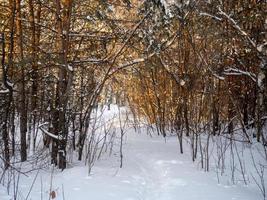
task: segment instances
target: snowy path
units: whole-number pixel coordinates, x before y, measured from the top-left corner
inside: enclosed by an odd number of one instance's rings
[[[199,169],[196,163],[192,163],[189,153],[182,155],[178,153],[178,144],[175,137],[168,137],[165,143],[164,138],[156,136],[152,137],[145,134],[145,130],[142,134],[138,134],[130,130],[127,135],[127,141],[124,147],[124,164],[122,169],[119,168],[119,164],[118,155],[111,157],[104,158],[97,162],[93,170],[93,175],[87,176],[88,168],[82,163],[78,163],[74,166],[62,172],[56,172],[53,178],[52,190],[56,192],[56,200],[63,200],[63,191],[66,200],[164,200],[260,200],[261,198],[257,188],[239,185],[233,186],[226,183],[218,185],[215,172],[206,173]],[[48,169],[47,171],[41,171],[34,186],[29,199],[36,200],[41,199],[48,200],[51,173]],[[20,195],[26,197],[36,172],[34,172],[30,178],[21,177],[20,184]],[[7,196],[0,189],[0,200],[12,199]],[[41,187],[43,192],[41,194]]]
[[[207,200],[220,199],[224,200],[228,199],[235,200],[253,200],[261,198],[257,192],[256,188],[252,189],[244,186],[240,186],[218,185],[215,173],[212,172],[206,173],[197,168],[197,164],[193,164],[188,154],[182,155],[178,153],[178,148],[176,138],[168,138],[166,144],[161,137],[150,138],[149,136],[135,137],[137,136],[130,138],[127,151],[125,164],[129,169],[135,166],[137,175],[142,181],[144,194],[143,192],[140,199],[149,200],[173,200],[177,199],[188,200],[196,200],[203,199]]]

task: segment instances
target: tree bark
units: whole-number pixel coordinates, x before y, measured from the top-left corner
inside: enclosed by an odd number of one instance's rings
[[[27,160],[27,107],[26,98],[25,79],[25,67],[23,63],[21,65],[21,80],[19,85],[20,95],[20,133],[21,151],[20,149],[21,157],[21,161],[23,162]],[[16,7],[17,15],[16,19],[17,37],[19,56],[20,61],[22,61],[23,61],[24,58],[23,51],[23,37],[22,33],[21,14],[21,0],[16,0]]]
[[[3,112],[0,114],[2,115],[1,118],[3,117],[2,125],[1,130],[2,128],[2,138],[4,145],[4,166],[6,170],[9,167],[10,163],[9,141],[8,122],[10,107],[12,99],[13,92],[13,88],[8,83],[7,70],[5,66],[5,37],[4,33],[1,34],[2,52],[2,57],[1,62],[3,75],[2,79],[5,86],[8,90],[8,94],[5,96],[8,96],[4,98],[5,100],[3,103],[4,107]],[[11,30],[11,37],[13,41],[13,34]]]
[[[70,23],[72,8],[72,0],[68,0],[64,1],[57,0],[55,2],[56,10],[57,44],[57,49],[60,55],[58,56],[60,64],[61,65],[58,71],[57,98],[56,96],[58,104],[56,106],[56,111],[58,114],[58,129],[54,132],[62,138],[62,139],[58,141],[58,168],[64,170],[66,167],[66,147],[68,132],[68,124],[66,119],[66,115],[68,99],[69,94],[72,81],[72,71],[69,70],[68,63],[68,58],[67,58],[69,51],[69,35]]]

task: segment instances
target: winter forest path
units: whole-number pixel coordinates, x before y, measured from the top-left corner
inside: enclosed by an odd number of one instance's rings
[[[146,128],[141,128],[140,133],[136,133],[133,128],[127,126],[123,149],[123,167],[119,168],[120,163],[118,151],[116,151],[110,156],[105,156],[96,162],[91,175],[88,176],[88,167],[84,165],[84,162],[75,162],[69,165],[67,169],[62,172],[56,170],[53,175],[51,187],[51,169],[41,170],[38,174],[29,199],[35,200],[42,199],[47,200],[48,198],[50,189],[56,192],[56,200],[141,200],[260,200],[261,198],[257,188],[240,185],[232,185],[227,181],[230,177],[225,177],[219,185],[214,170],[211,166],[211,172],[203,172],[198,162],[192,163],[190,152],[190,145],[184,142],[184,154],[180,154],[177,138],[175,136],[167,137],[165,141],[162,136],[152,135],[148,135]],[[19,196],[26,197],[36,174],[36,170],[28,177],[20,176]],[[10,199],[10,196],[4,194],[0,187],[0,200],[5,200]],[[117,149],[119,144],[114,144]]]
[[[243,186],[231,186],[228,184],[218,184],[217,181],[215,172],[206,173],[201,170],[197,163],[192,163],[190,153],[189,145],[185,145],[187,148],[184,155],[182,155],[177,151],[179,150],[177,141],[175,137],[168,137],[165,142],[163,138],[157,136],[151,137],[144,134],[142,135],[137,135],[133,133],[132,136],[128,136],[128,143],[125,152],[125,167],[133,168],[132,172],[136,173],[134,178],[138,179],[139,181],[138,187],[140,187],[140,198],[135,199],[150,200],[174,200],[178,199],[185,200],[221,200],[254,200],[257,195],[260,200],[260,196],[255,193],[255,190],[251,190],[247,187]],[[142,187],[139,186],[141,182]]]

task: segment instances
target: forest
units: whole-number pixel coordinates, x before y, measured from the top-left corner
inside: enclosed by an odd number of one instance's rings
[[[221,196],[222,199],[267,200],[267,0],[52,0],[0,0],[0,199],[26,200],[51,199],[102,199],[127,200],[149,199],[175,200],[182,194],[181,199],[219,199],[219,195],[227,195],[227,191],[216,188],[225,183],[225,188],[231,187],[230,196]],[[82,189],[71,184],[86,176],[89,186]],[[192,182],[206,180],[208,185],[200,190]],[[115,188],[111,188],[122,183],[131,185]],[[104,196],[103,191],[110,191],[110,196]],[[238,189],[241,196],[233,197]],[[201,194],[205,189],[209,195]],[[200,177],[201,172],[207,172]]]

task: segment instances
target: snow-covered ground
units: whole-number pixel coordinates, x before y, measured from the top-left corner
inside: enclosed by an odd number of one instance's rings
[[[209,172],[205,172],[200,168],[198,164],[191,161],[190,149],[190,145],[185,143],[185,154],[180,154],[176,136],[168,136],[165,141],[162,136],[152,135],[148,135],[145,128],[141,129],[141,133],[135,133],[134,129],[129,127],[126,134],[123,149],[124,154],[123,161],[123,167],[119,169],[119,154],[115,152],[112,156],[103,156],[100,160],[96,162],[91,175],[88,175],[88,167],[82,162],[75,161],[69,165],[67,169],[62,172],[50,169],[43,169],[39,171],[33,171],[29,177],[21,175],[19,182],[19,197],[25,200],[37,173],[38,173],[36,180],[29,195],[28,199],[37,200],[43,199],[48,200],[50,191],[55,191],[55,199],[62,200],[123,200],[218,200],[260,200],[262,197],[257,187],[252,181],[248,185],[240,184],[233,185],[228,181],[228,177],[223,177],[219,185],[216,177],[216,173],[212,170]],[[10,196],[6,195],[6,190],[1,185],[0,190],[0,200],[5,200],[12,199],[12,195]],[[105,113],[114,113],[114,109]]]

